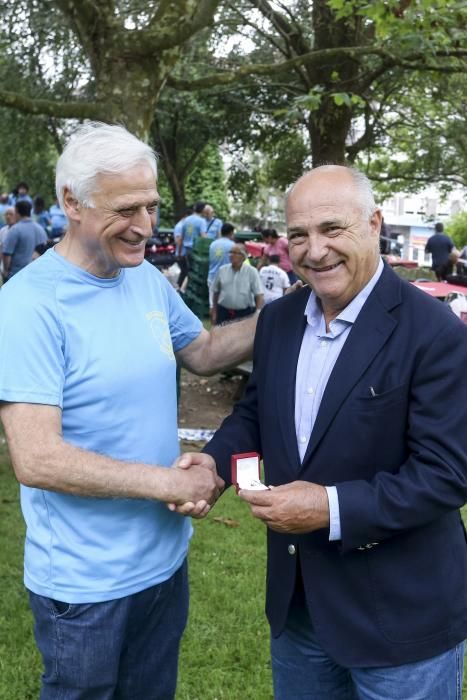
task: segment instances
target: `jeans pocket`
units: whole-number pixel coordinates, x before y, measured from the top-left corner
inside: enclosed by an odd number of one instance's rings
[[[50,605],[55,618],[63,618],[68,614],[72,612],[74,606],[69,603],[49,598]]]

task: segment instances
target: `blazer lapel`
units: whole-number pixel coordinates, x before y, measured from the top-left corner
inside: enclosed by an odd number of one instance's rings
[[[293,296],[300,294],[301,298],[296,300],[296,303],[287,310],[288,314],[281,319],[280,336],[280,341],[277,358],[278,377],[276,395],[276,410],[280,420],[282,436],[289,451],[291,460],[299,467],[300,462],[295,429],[295,394],[296,372],[299,354],[306,325],[306,319],[304,312],[310,291],[307,289],[302,292],[295,292]]]
[[[354,386],[395,329],[397,321],[388,311],[400,303],[400,279],[387,267],[383,272],[381,278],[360,312],[352,328],[333,369],[325,390],[303,462],[303,466],[309,460],[319,444],[335,415]]]

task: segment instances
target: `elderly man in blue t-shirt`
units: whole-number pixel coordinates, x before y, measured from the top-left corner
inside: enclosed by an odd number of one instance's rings
[[[36,641],[45,663],[41,699],[138,698],[157,700],[174,698],[180,638],[186,623],[188,604],[186,559],[192,528],[189,520],[175,510],[186,501],[197,517],[205,516],[223,484],[214,471],[200,467],[185,469],[178,459],[176,362],[203,375],[233,365],[250,355],[256,322],[254,318],[227,328],[207,332],[160,272],[144,260],[145,243],[152,233],[158,203],[156,159],[152,150],[120,126],[93,124],[80,127],[57,161],[56,190],[69,225],[62,241],[13,278],[0,292],[0,411],[15,473],[21,485],[22,506],[27,528],[24,578],[34,616]]]

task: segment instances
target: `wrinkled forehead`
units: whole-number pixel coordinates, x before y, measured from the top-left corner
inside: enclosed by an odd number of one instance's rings
[[[142,164],[129,169],[121,173],[98,173],[95,178],[93,190],[91,197],[94,200],[117,201],[122,205],[126,203],[131,204],[136,200],[144,199],[144,201],[158,198],[157,191],[156,180],[154,174],[148,165]]]
[[[354,181],[347,172],[340,170],[327,170],[323,171],[313,171],[300,178],[291,189],[287,197],[287,204],[286,209],[292,208],[298,205],[327,206],[334,206],[337,200],[344,201],[358,205],[359,194]]]

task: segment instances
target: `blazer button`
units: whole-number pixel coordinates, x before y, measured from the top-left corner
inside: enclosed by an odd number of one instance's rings
[[[294,555],[296,553],[296,549],[294,545],[293,544],[289,544],[288,547],[288,552],[290,555]]]

